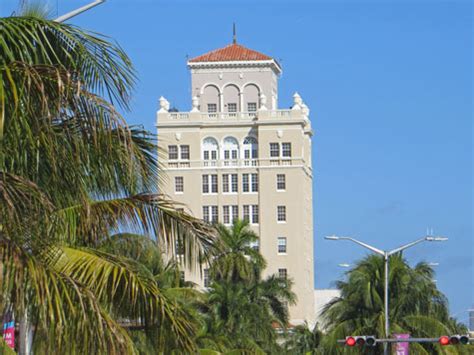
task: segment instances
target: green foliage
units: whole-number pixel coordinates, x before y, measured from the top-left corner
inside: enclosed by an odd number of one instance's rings
[[[379,338],[386,338],[384,327],[384,258],[372,255],[358,262],[354,268],[347,272],[347,280],[335,283],[342,294],[326,306],[323,313],[328,334],[323,338],[322,345],[323,352],[328,354],[351,353],[356,353],[360,350],[348,349],[340,345],[336,345],[336,340],[351,335],[374,335]],[[407,263],[400,253],[392,256],[389,261],[389,286],[390,292],[389,305],[390,327],[391,333],[409,333],[413,337],[437,337],[447,334],[454,334],[461,330],[458,324],[449,318],[448,303],[446,298],[437,288],[433,281],[434,271],[425,263],[420,263],[412,268]],[[411,348],[419,353],[441,354],[445,351],[439,345],[425,344],[411,344]],[[374,349],[366,351],[376,354],[382,351],[381,344]],[[457,353],[463,349],[457,347],[451,350]]]
[[[141,129],[129,127],[114,105],[127,111],[136,74],[123,49],[102,36],[68,25],[45,20],[37,10],[33,16],[0,18],[0,314],[10,308],[19,320],[26,315],[35,328],[33,347],[37,353],[135,353],[136,349],[124,324],[128,322],[149,332],[159,331],[162,341],[158,343],[163,352],[168,347],[190,352],[196,349],[193,337],[197,328],[196,321],[175,295],[164,291],[159,265],[149,265],[154,256],[141,251],[139,262],[130,259],[136,255],[123,253],[119,248],[106,250],[107,240],[127,239],[125,234],[113,235],[118,230],[133,233],[145,233],[151,237],[141,245],[160,245],[167,255],[173,255],[173,248],[164,249],[178,241],[184,248],[186,264],[191,265],[207,258],[213,243],[213,229],[191,216],[177,211],[175,203],[156,193],[159,176],[154,135]]]
[[[277,341],[278,337],[275,327],[285,328],[288,324],[288,310],[287,305],[295,303],[295,296],[291,289],[291,281],[272,276],[262,280],[261,274],[266,262],[258,251],[250,247],[250,243],[257,239],[256,235],[251,230],[247,222],[237,220],[230,229],[222,225],[217,226],[220,237],[217,244],[218,252],[216,257],[211,264],[212,283],[206,294],[206,300],[201,306],[204,314],[205,326],[198,338],[198,344],[203,348],[213,349],[226,353],[232,349],[239,349],[231,353],[277,353],[283,351]]]

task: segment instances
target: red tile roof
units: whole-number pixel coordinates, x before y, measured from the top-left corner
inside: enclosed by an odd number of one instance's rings
[[[266,55],[256,51],[247,48],[238,44],[234,43],[219,49],[214,50],[189,60],[190,63],[199,62],[210,62],[233,61],[250,61],[271,60],[272,58]]]

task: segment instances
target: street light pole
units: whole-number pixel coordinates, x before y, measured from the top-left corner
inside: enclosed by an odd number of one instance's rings
[[[339,237],[334,235],[332,236],[326,236],[325,239],[330,240],[347,240],[355,243],[365,248],[370,250],[375,253],[384,257],[384,267],[385,271],[384,284],[384,302],[385,324],[385,334],[388,339],[389,335],[389,276],[389,260],[390,256],[394,254],[416,245],[422,242],[429,241],[445,241],[449,238],[441,237],[437,237],[427,236],[423,238],[418,239],[414,241],[389,251],[384,251],[365,243],[353,238],[349,237]],[[384,343],[384,354],[388,355],[388,343]]]
[[[105,2],[107,0],[97,0],[93,2],[79,8],[59,17],[54,20],[56,22],[63,22],[84,12],[88,10]]]

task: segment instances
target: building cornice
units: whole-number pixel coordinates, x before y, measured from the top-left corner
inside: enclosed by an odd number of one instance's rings
[[[157,123],[156,126],[158,129],[169,128],[169,129],[185,127],[188,128],[217,128],[240,127],[247,127],[251,126],[255,127],[262,126],[294,125],[299,125],[305,128],[308,123],[308,119],[288,119],[284,120],[278,119],[272,120],[265,120],[243,121],[232,121],[228,122],[222,121],[216,122],[194,121],[171,122],[161,123]]]
[[[270,67],[278,74],[282,74],[282,69],[278,62],[273,59],[269,60],[262,60],[254,61],[256,60],[242,61],[231,61],[197,62],[192,62],[188,61],[187,64],[188,68],[193,69],[204,69],[227,68],[249,68]]]

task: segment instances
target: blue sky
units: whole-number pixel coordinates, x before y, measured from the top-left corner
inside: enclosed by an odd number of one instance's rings
[[[115,38],[131,57],[140,75],[131,112],[126,114],[128,122],[153,130],[158,98],[163,95],[182,111],[190,108],[190,79],[186,66],[186,55],[195,56],[230,43],[233,22],[237,22],[238,42],[279,59],[284,72],[280,80],[280,108],[290,107],[292,94],[297,90],[310,108],[315,133],[313,140],[315,255],[315,284],[317,288],[326,288],[344,272],[338,263],[351,263],[365,255],[365,251],[352,243],[324,241],[323,237],[329,234],[350,235],[382,248],[390,249],[423,236],[427,227],[450,238],[449,242],[421,244],[405,253],[411,264],[422,260],[440,263],[436,268],[439,288],[449,297],[452,314],[467,322],[467,309],[473,305],[473,208],[472,43],[473,10],[470,1],[294,1],[139,1],[109,0],[104,4],[70,22]],[[75,0],[49,0],[53,13],[63,13],[88,2]],[[10,15],[18,1],[3,0],[0,6],[1,16]]]

